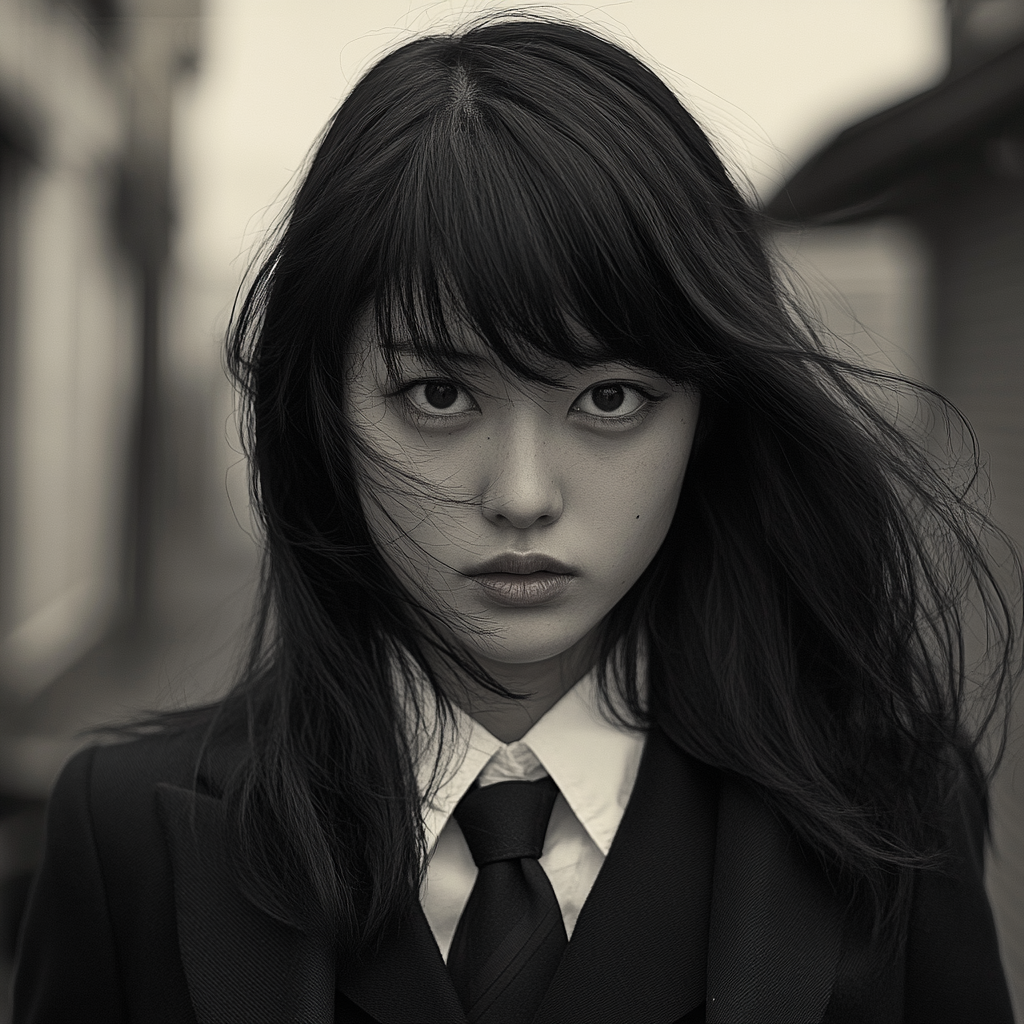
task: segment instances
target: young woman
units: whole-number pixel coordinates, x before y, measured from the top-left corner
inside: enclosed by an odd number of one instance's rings
[[[867,393],[898,385],[837,361],[793,309],[766,253],[763,228],[687,111],[651,71],[621,48],[571,24],[490,18],[457,35],[418,39],[384,58],[358,83],[330,123],[282,230],[235,316],[228,357],[244,397],[255,497],[265,542],[262,600],[249,659],[233,692],[216,707],[158,721],[131,742],[88,749],[66,767],[52,800],[47,851],[24,932],[15,998],[16,1021],[531,1021],[1011,1021],[1011,1012],[982,875],[985,787],[977,749],[1015,666],[1015,611],[987,568],[987,522]],[[996,639],[967,717],[962,610],[971,592]]]

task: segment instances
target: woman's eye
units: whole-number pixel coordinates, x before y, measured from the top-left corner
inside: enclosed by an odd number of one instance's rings
[[[432,380],[418,382],[408,387],[404,394],[406,400],[416,413],[427,417],[432,416],[443,417],[459,415],[477,409],[476,404],[465,389],[451,381],[443,380]]]
[[[580,396],[573,405],[573,410],[589,416],[613,421],[630,419],[651,401],[651,397],[645,394],[635,387],[623,383],[611,382],[597,385],[589,389]]]

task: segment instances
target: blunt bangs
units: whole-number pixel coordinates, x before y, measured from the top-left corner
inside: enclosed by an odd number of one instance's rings
[[[346,101],[332,128],[340,148],[352,150],[347,165],[362,168],[346,181],[347,209],[363,208],[360,249],[378,254],[366,287],[386,354],[402,344],[444,366],[467,331],[478,337],[517,375],[550,382],[553,360],[580,367],[613,360],[646,367],[680,383],[702,387],[712,365],[720,377],[723,343],[742,334],[728,310],[740,306],[749,286],[737,281],[737,264],[746,264],[771,295],[770,274],[756,243],[737,261],[737,240],[753,236],[752,216],[696,123],[659,79],[620,48],[565,26],[532,20],[482,24],[459,36],[419,39],[382,60]],[[350,252],[352,237],[338,240]],[[375,98],[367,111],[364,92]],[[372,136],[376,153],[365,151]]]

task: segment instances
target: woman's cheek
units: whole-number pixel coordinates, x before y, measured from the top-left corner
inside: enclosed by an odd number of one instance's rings
[[[621,525],[621,536],[617,538],[617,543],[630,563],[622,567],[636,579],[654,557],[664,540],[672,523],[679,500],[686,463],[685,457],[680,458],[677,450],[673,457],[640,463],[634,478],[632,501],[626,502],[617,520]]]

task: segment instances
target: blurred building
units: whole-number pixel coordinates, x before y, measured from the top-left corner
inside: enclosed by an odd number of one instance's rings
[[[840,333],[860,330],[853,325],[860,307],[866,321],[878,321],[878,301],[910,311],[911,315],[877,327],[878,339],[888,334],[898,351],[889,361],[932,384],[963,411],[975,429],[992,483],[992,515],[1019,546],[1024,546],[1024,102],[1024,0],[953,0],[948,4],[951,46],[950,74],[936,86],[846,129],[811,157],[766,206],[770,216],[799,228],[780,244],[831,283],[820,293],[827,321],[839,305],[831,296],[847,296],[846,309],[855,315],[835,328]],[[1024,746],[1024,709],[1018,700],[1007,757],[992,792],[994,852],[989,865],[989,886],[1018,1014],[1024,1011]],[[901,271],[887,280],[885,263],[902,265]]]
[[[0,338],[3,460],[0,466],[0,669],[5,690],[28,694],[43,685],[98,637],[116,609],[120,587],[121,537],[127,481],[124,477],[138,359],[133,333],[137,307],[129,267],[115,233],[114,209],[117,177],[124,164],[128,132],[123,77],[113,59],[108,19],[90,18],[91,10],[6,1],[0,9],[0,101],[6,118],[2,154],[2,334]]]
[[[176,82],[196,61],[199,0],[0,0],[0,715],[0,931],[0,974],[29,870],[34,864],[42,793],[19,783],[19,758],[9,732],[20,710],[120,624],[132,620],[145,600],[154,507],[164,277],[171,217],[170,157],[172,95]]]
[[[0,698],[35,694],[102,636],[138,597],[151,488],[146,469],[154,432],[162,270],[167,251],[171,90],[181,69],[195,63],[197,0],[1,0],[0,5],[0,527]]]

